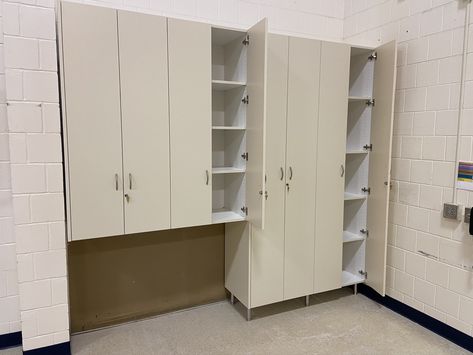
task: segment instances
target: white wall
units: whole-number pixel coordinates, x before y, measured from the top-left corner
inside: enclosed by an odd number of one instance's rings
[[[473,317],[473,238],[468,236],[466,224],[444,219],[441,215],[442,202],[452,202],[454,181],[456,140],[465,17],[465,0],[345,0],[344,39],[352,43],[361,43],[375,46],[393,39],[399,40],[398,67],[393,146],[393,170],[394,187],[391,195],[387,282],[389,295],[467,334],[472,335]],[[468,57],[468,71],[461,134],[460,160],[473,161],[473,58],[471,53]],[[473,206],[473,193],[458,191],[458,202],[468,206]],[[469,52],[473,51],[473,36],[472,32]],[[419,250],[428,253],[430,257],[422,256]]]

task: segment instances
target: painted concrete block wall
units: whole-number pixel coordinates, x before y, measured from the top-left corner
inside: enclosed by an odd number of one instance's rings
[[[473,238],[468,236],[466,224],[444,219],[441,215],[442,202],[452,202],[454,182],[461,74],[466,1],[460,0],[345,0],[344,39],[350,42],[376,46],[393,39],[399,40],[397,82],[392,163],[392,175],[394,184],[391,195],[387,282],[389,295],[467,334],[472,335],[473,317]],[[470,32],[467,78],[459,155],[462,160],[473,161],[473,25]],[[458,202],[468,206],[473,206],[473,192],[458,191]]]

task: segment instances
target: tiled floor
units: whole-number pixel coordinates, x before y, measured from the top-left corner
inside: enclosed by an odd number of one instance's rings
[[[244,319],[244,310],[239,304],[232,306],[227,301],[98,331],[72,336],[72,354],[128,354],[307,354],[449,354],[470,354],[464,350],[420,326],[360,295],[353,296],[347,288],[337,291],[311,297],[311,305],[306,308],[302,299],[295,300],[255,310],[251,323]],[[17,354],[14,352],[5,352],[9,355]]]

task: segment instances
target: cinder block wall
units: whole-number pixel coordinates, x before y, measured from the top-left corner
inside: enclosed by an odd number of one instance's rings
[[[399,40],[397,82],[392,163],[392,173],[395,182],[391,194],[389,243],[388,250],[388,295],[397,299],[467,334],[472,335],[473,317],[473,238],[468,236],[466,224],[443,219],[441,215],[442,202],[452,202],[454,192],[455,156],[456,151],[464,32],[467,0],[345,0],[344,40],[376,46],[393,39]],[[468,50],[466,80],[459,156],[460,160],[473,161],[473,30],[472,26]],[[458,202],[466,206],[473,206],[473,192],[458,191]],[[423,257],[420,250],[430,255]]]

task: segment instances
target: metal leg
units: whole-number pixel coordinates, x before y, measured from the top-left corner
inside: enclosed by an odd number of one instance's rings
[[[235,304],[235,299],[233,293],[231,293],[230,301],[232,305]]]
[[[251,317],[252,315],[251,310],[249,307],[247,310],[247,321],[251,321]]]
[[[358,291],[357,290],[357,284],[354,284],[354,295],[357,295]]]
[[[310,305],[310,296],[308,295],[306,296],[305,297],[305,305],[306,307]]]

